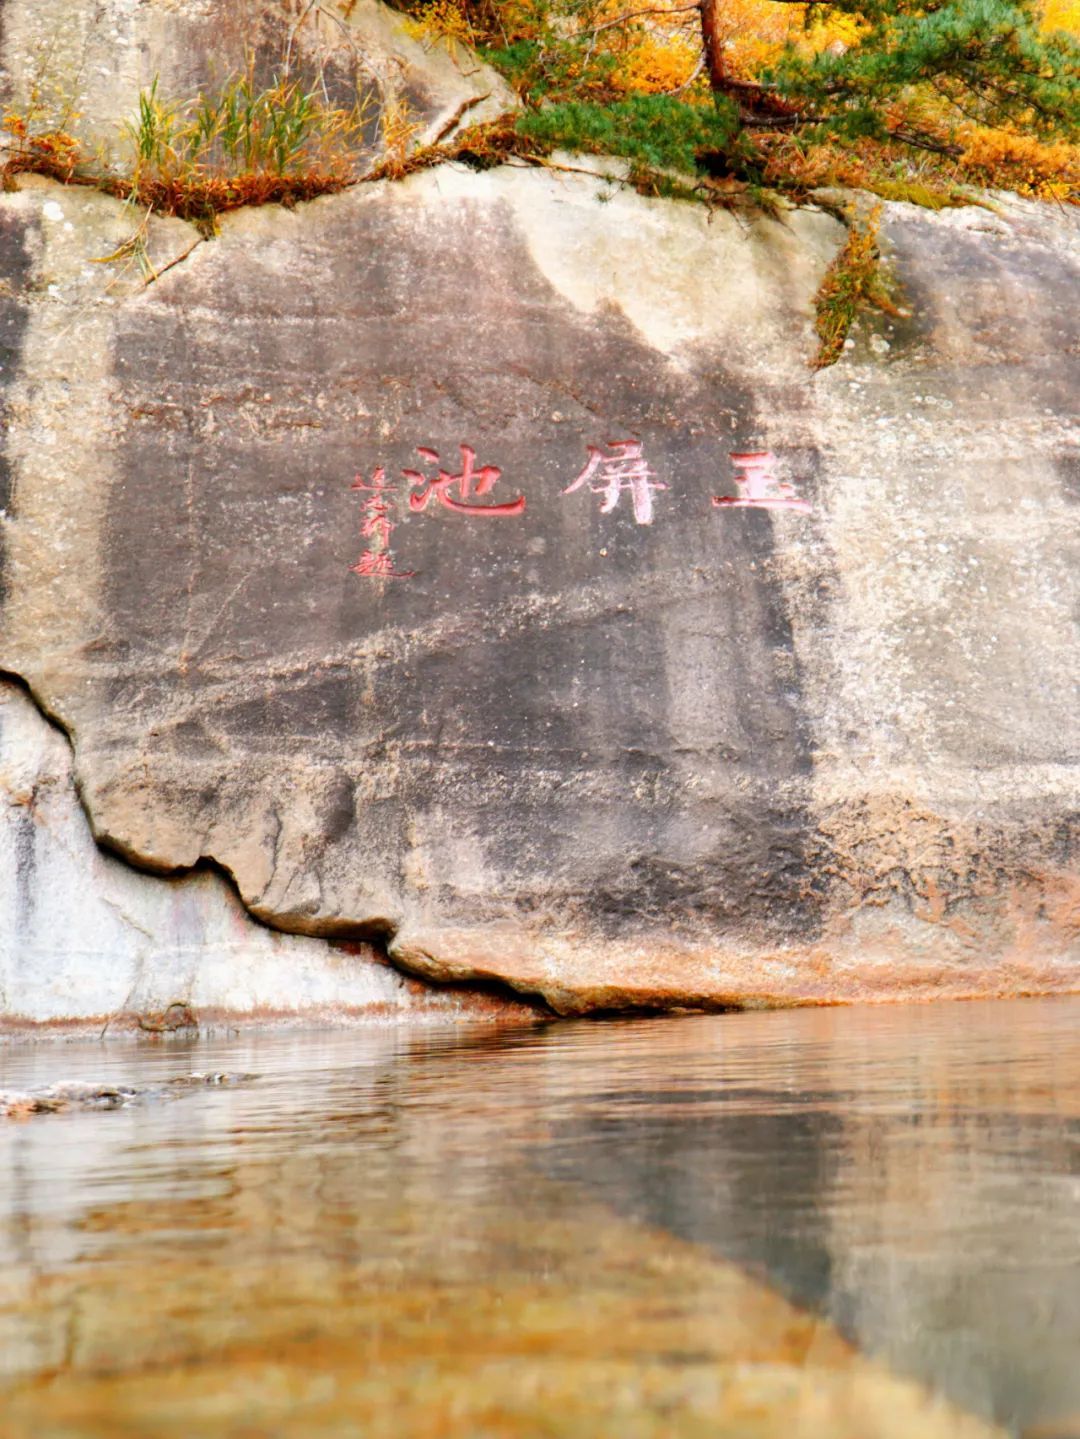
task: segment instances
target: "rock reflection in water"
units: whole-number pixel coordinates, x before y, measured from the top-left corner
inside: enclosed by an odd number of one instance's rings
[[[707,1089],[680,1066],[648,1092],[611,1091],[557,1132],[545,1172],[577,1181],[623,1216],[699,1243],[772,1283],[796,1302],[825,1314],[858,1344],[977,1411],[1015,1428],[1048,1416],[1074,1416],[1054,1434],[1080,1436],[1080,1056],[1075,1036],[1080,1004],[1054,1001],[1016,1005],[1005,1014],[1001,1005],[771,1016],[761,1024],[771,1040],[791,1040],[772,1067],[754,1045],[736,1044],[721,1087]]]
[[[197,1069],[259,1074],[251,1086],[195,1088],[169,1104],[42,1115],[0,1125],[0,1371],[4,1438],[133,1434],[441,1436],[820,1436],[825,1439],[1080,1433],[1077,1126],[1077,1000],[547,1025],[533,1030],[359,1032],[113,1047],[61,1046],[0,1053],[0,1089],[30,1091],[64,1079],[157,1087]]]

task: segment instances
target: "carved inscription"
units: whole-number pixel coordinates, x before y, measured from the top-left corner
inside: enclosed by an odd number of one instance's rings
[[[363,506],[360,530],[361,538],[368,543],[351,570],[360,576],[391,579],[412,578],[413,572],[400,572],[395,570],[390,545],[391,535],[397,523],[392,517],[397,498],[393,488],[387,481],[384,466],[374,469],[370,485],[358,473],[350,487],[367,495]]]
[[[769,451],[731,453],[730,459],[737,472],[735,482],[739,492],[737,497],[714,496],[711,503],[717,507],[776,509],[787,509],[808,513],[812,510],[809,502],[799,497],[792,484],[780,480],[775,473],[776,457]]]
[[[456,474],[438,467],[436,478],[431,478],[416,470],[406,469],[401,472],[413,487],[422,487],[409,495],[409,509],[415,512],[423,511],[433,497],[451,511],[476,516],[518,516],[525,510],[526,500],[523,495],[509,503],[479,504],[473,502],[474,487],[477,498],[487,495],[501,477],[501,468],[489,465],[476,468],[476,451],[468,444],[460,444],[461,470]],[[418,447],[417,453],[430,465],[441,466],[438,452],[425,447]],[[457,498],[451,492],[457,487]]]
[[[422,445],[416,450],[427,469],[402,468],[401,476],[408,486],[408,511],[420,514],[434,502],[457,515],[472,517],[520,517],[526,510],[526,495],[520,494],[512,500],[489,502],[487,498],[502,478],[502,468],[493,464],[478,465],[475,447],[461,443],[459,470],[444,468],[438,451]],[[601,498],[599,514],[612,514],[624,493],[628,493],[635,523],[644,526],[654,523],[654,493],[670,489],[648,465],[641,440],[608,441],[606,446],[586,443],[586,464],[560,495],[568,496],[586,487]],[[351,488],[365,494],[359,534],[367,546],[351,569],[358,576],[381,579],[411,579],[416,572],[396,570],[391,547],[391,535],[400,522],[397,516],[398,494],[381,465],[374,470],[370,484],[357,474]],[[793,484],[777,475],[777,460],[772,451],[739,451],[728,455],[735,471],[736,496],[712,496],[711,505],[719,509],[757,508],[811,513],[811,503],[798,494]]]
[[[588,461],[578,476],[562,493],[567,496],[589,482],[591,491],[604,497],[600,509],[601,515],[613,512],[623,491],[630,491],[635,520],[640,525],[650,525],[653,520],[653,491],[667,490],[667,485],[656,480],[644,457],[642,444],[634,440],[608,442],[609,454],[605,455],[602,447],[587,444]]]

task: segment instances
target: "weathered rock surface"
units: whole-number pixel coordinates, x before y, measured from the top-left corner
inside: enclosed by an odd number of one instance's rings
[[[96,847],[74,789],[68,741],[45,722],[28,697],[11,684],[0,684],[0,1035],[33,1034],[62,1022],[66,1031],[195,1032],[242,1020],[327,1022],[497,1015],[500,1006],[483,998],[426,991],[388,968],[366,945],[351,945],[347,951],[319,940],[273,932],[252,921],[220,875],[204,872],[169,881],[140,874]]]
[[[423,145],[461,125],[495,117],[516,105],[512,92],[498,74],[449,40],[421,40],[408,33],[406,18],[377,0],[331,0],[313,4],[306,0],[0,0],[0,100],[40,130],[56,126],[76,136],[86,151],[122,168],[132,162],[133,148],[124,126],[138,124],[139,96],[156,85],[158,99],[168,106],[192,100],[201,90],[210,94],[236,76],[251,73],[257,88],[287,74],[328,104],[348,110],[360,104],[373,158],[382,146],[380,114],[393,103],[414,130],[407,146]]]
[[[230,872],[251,912],[279,928],[315,935],[385,938],[398,963],[438,979],[494,975],[567,1011],[613,1004],[747,1004],[1075,989],[1080,971],[1080,885],[1076,879],[1077,707],[1075,388],[1076,222],[1032,203],[934,214],[889,205],[885,233],[914,316],[865,326],[839,366],[813,376],[812,297],[843,233],[824,212],[754,221],[617,192],[591,174],[442,169],[282,211],[230,216],[212,243],[175,224],[151,229],[156,284],[88,262],[115,249],[129,221],[111,201],[34,181],[1,201],[9,468],[0,664],[22,676],[73,737],[81,789],[98,837],[142,866],[172,872],[208,856]],[[810,509],[713,506],[737,492],[730,454],[766,450]],[[425,488],[438,469],[461,475],[463,446],[502,474]],[[608,445],[633,437],[652,472],[635,480]]]

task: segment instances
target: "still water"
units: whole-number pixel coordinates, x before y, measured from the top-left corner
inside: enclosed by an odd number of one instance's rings
[[[1080,999],[549,1023],[525,1028],[410,1028],[0,1050],[0,1091],[27,1091],[74,1079],[131,1086],[125,1106],[0,1120],[0,1434],[5,1439],[56,1436],[360,1436],[364,1439],[517,1436],[886,1439],[1016,1435],[1080,1439]],[[198,1070],[251,1076],[223,1085],[168,1086]]]

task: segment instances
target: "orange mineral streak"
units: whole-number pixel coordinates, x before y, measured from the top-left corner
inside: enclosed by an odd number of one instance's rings
[[[1033,854],[1021,860],[1006,839],[941,816],[898,795],[881,794],[829,809],[808,848],[808,864],[829,892],[819,936],[783,944],[749,933],[696,943],[656,930],[614,937],[587,930],[545,931],[542,937],[498,925],[467,930],[409,928],[397,936],[391,950],[398,964],[434,981],[499,979],[523,993],[538,995],[561,1014],[649,1008],[754,1008],[909,1002],[1077,993],[1080,982],[1073,959],[1080,941],[1080,878]]]

